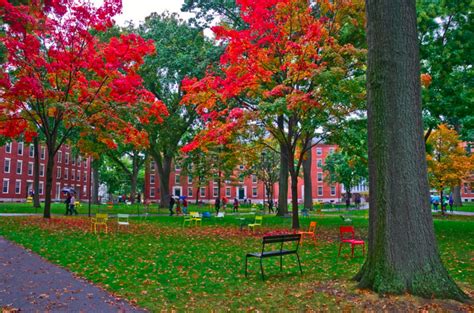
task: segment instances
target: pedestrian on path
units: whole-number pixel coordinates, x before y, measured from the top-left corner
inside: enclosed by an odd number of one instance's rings
[[[453,208],[454,200],[452,194],[450,194],[449,199],[449,203],[448,201],[450,208],[450,212],[453,213]]]
[[[70,192],[66,192],[66,200],[64,202],[66,206],[66,210],[65,214],[66,216],[70,214],[70,210],[71,196]],[[71,214],[72,216],[72,213]]]
[[[78,213],[75,207],[75,197],[73,192],[71,195],[69,207],[70,214],[73,215],[74,212],[74,215],[78,215]]]
[[[233,207],[233,212],[238,212],[239,202],[237,198],[234,198]]]
[[[168,215],[172,216],[174,214],[173,209],[173,208],[175,204],[175,200],[171,195],[170,197],[169,208],[170,214]]]
[[[216,197],[215,201],[215,205],[216,215],[219,214],[220,206],[220,202],[221,202],[219,197]]]

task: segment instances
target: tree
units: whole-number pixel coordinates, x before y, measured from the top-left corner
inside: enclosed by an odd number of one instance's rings
[[[431,152],[427,155],[428,169],[428,175],[431,186],[440,192],[442,212],[444,214],[445,210],[443,198],[444,189],[448,187],[452,189],[456,186],[460,186],[462,180],[468,178],[474,169],[474,155],[467,156],[466,152],[462,146],[457,134],[455,130],[448,128],[446,124],[441,124],[436,131],[432,133],[427,142],[428,150]]]
[[[232,0],[185,0],[182,6],[181,10],[185,12],[190,12],[195,14],[195,18],[190,19],[192,23],[197,25],[201,28],[206,28],[212,26],[217,19],[219,19],[223,22],[237,28],[244,28],[245,24],[240,15],[236,1]]]
[[[151,123],[144,126],[150,140],[147,153],[155,160],[159,176],[160,194],[160,207],[167,207],[169,203],[170,189],[169,182],[172,164],[180,148],[192,138],[192,134],[199,128],[198,116],[193,105],[185,106],[180,105],[182,95],[181,82],[185,76],[203,77],[206,69],[212,62],[216,61],[221,49],[213,45],[203,34],[201,29],[191,27],[188,23],[178,19],[178,15],[159,15],[155,13],[147,17],[144,23],[139,26],[139,32],[144,38],[154,40],[157,54],[146,58],[144,64],[140,70],[140,74],[143,78],[145,87],[166,105],[169,113],[160,124]]]
[[[227,43],[226,49],[221,58],[220,71],[209,73],[201,80],[189,79],[182,85],[187,93],[182,102],[197,104],[198,111],[205,121],[207,129],[199,134],[191,145],[195,147],[204,141],[223,141],[235,130],[247,124],[241,120],[258,121],[280,144],[283,176],[289,172],[291,180],[293,227],[299,228],[297,182],[303,159],[317,128],[323,127],[354,110],[364,97],[363,82],[360,76],[363,71],[364,50],[346,41],[363,23],[363,2],[342,2],[335,5],[322,1],[309,8],[307,1],[274,0],[262,2],[239,1],[241,16],[249,28],[238,30],[223,26],[213,28],[218,40]],[[282,196],[287,188],[288,181],[280,177],[280,189]],[[284,205],[288,199],[279,199],[279,205]]]
[[[27,142],[39,132],[44,136],[47,152],[45,200],[44,217],[49,219],[52,187],[52,176],[56,153],[67,140],[79,132],[94,132],[100,135],[98,139],[115,149],[115,143],[109,138],[112,133],[121,134],[126,142],[133,142],[143,140],[145,135],[121,119],[120,113],[140,102],[148,105],[142,109],[144,114],[158,117],[166,113],[166,108],[142,87],[142,82],[137,72],[138,68],[143,62],[142,57],[153,52],[153,45],[142,38],[133,34],[112,39],[106,43],[101,42],[93,35],[104,31],[113,24],[111,17],[121,10],[121,0],[106,0],[100,8],[93,7],[90,2],[79,0],[61,0],[52,2],[47,7],[35,2],[27,6],[13,6],[7,1],[3,1],[0,11],[2,20],[8,24],[5,34],[1,39],[7,50],[7,61],[2,64],[0,71],[0,85],[3,102],[1,106],[0,134],[9,137],[24,136]]]
[[[437,247],[429,199],[429,190],[423,130],[421,104],[420,69],[416,23],[415,0],[366,0],[367,15],[368,65],[367,74],[368,104],[369,176],[370,196],[368,256],[362,268],[355,278],[359,283],[359,287],[372,289],[379,293],[409,293],[429,298],[436,297],[464,300],[468,297],[459,289],[450,277],[442,263]]]

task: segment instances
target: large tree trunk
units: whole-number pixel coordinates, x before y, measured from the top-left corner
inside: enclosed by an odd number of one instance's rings
[[[359,287],[372,289],[382,294],[387,293],[401,294],[407,292],[428,298],[437,297],[464,300],[468,297],[457,287],[442,264],[437,247],[429,201],[429,190],[421,114],[420,79],[420,67],[419,63],[415,0],[366,0],[368,48],[369,48],[367,81],[368,87],[368,116],[370,209],[368,248],[368,258],[355,279],[359,281]]]
[[[277,213],[278,216],[285,216],[288,212],[288,180],[289,176],[288,161],[288,154],[286,149],[287,148],[280,144],[280,161],[279,184],[278,202]]]
[[[170,186],[169,181],[171,170],[172,157],[166,156],[163,159],[159,153],[158,154],[154,153],[152,155],[156,163],[159,176],[160,192],[160,208],[168,208],[170,199]]]
[[[292,228],[295,229],[299,229],[298,198],[298,178],[297,174],[293,171],[291,171],[290,174],[291,178],[291,182],[292,206]]]
[[[313,201],[312,186],[311,171],[312,157],[312,153],[311,149],[306,152],[306,157],[303,161],[302,166],[303,166],[304,184],[304,208],[311,209],[313,208]]]
[[[139,162],[138,158],[139,158],[138,152],[134,152],[132,162],[132,167],[131,184],[130,201],[133,205],[135,203],[136,199],[137,182],[138,178],[139,166],[138,162]]]
[[[461,186],[456,186],[452,188],[453,201],[453,205],[456,206],[462,206],[461,188]]]
[[[46,168],[45,195],[44,218],[51,218],[51,199],[53,180],[53,171],[55,164],[55,146],[56,140],[54,136],[52,139],[47,139],[46,143],[47,145],[47,163]]]
[[[34,208],[40,208],[40,204],[39,185],[40,177],[39,173],[40,167],[40,148],[39,141],[38,137],[35,137],[33,142],[34,146],[34,172],[33,189],[34,193],[33,198],[33,204]]]
[[[99,177],[99,169],[100,163],[99,165],[99,160],[92,160],[91,165],[93,173],[93,178],[92,195],[92,199],[91,199],[93,204],[100,204],[99,197],[99,184],[100,186]]]

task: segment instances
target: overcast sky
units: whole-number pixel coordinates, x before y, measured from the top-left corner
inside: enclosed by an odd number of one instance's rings
[[[135,25],[144,20],[146,16],[150,15],[152,12],[156,12],[161,13],[165,11],[175,12],[179,13],[181,17],[185,19],[189,18],[192,14],[180,12],[180,9],[184,1],[185,0],[122,0],[123,5],[122,14],[115,17],[116,22],[123,27],[126,21],[132,20]],[[100,5],[103,1],[101,0],[94,0],[92,1]]]

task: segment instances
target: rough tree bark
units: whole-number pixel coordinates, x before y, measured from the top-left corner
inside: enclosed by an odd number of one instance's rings
[[[100,185],[99,178],[99,161],[97,160],[93,160],[91,165],[93,173],[93,178],[92,195],[92,199],[91,199],[93,204],[100,204],[99,199],[99,195],[98,197],[99,191],[99,183]]]
[[[278,202],[277,215],[280,216],[285,216],[288,212],[288,181],[289,175],[288,156],[286,148],[280,145],[280,161],[279,184]]]
[[[170,187],[169,180],[171,171],[172,157],[164,155],[166,156],[162,157],[160,153],[155,153],[150,151],[157,165],[159,186],[160,186],[160,208],[168,208],[170,199]]]
[[[306,157],[303,161],[303,166],[302,164],[303,169],[304,183],[304,208],[312,209],[313,207],[312,183],[311,176],[312,151],[310,148],[306,153]]]
[[[39,186],[40,174],[39,176],[40,164],[40,148],[39,141],[38,137],[34,137],[33,143],[34,147],[34,173],[33,188],[34,192],[33,199],[33,204],[34,208],[41,208],[40,203]]]
[[[380,293],[394,293],[398,294],[406,292],[428,298],[435,297],[466,300],[467,296],[458,288],[447,272],[441,261],[437,247],[429,201],[429,191],[421,109],[420,82],[420,70],[416,21],[415,0],[366,0],[368,49],[369,47],[367,80],[368,94],[369,183],[371,194],[370,200],[369,245],[368,257],[359,273],[355,277],[361,288],[369,288]]]
[[[47,158],[46,168],[45,187],[45,197],[44,218],[51,218],[51,197],[53,181],[53,170],[55,165],[56,145],[56,137],[57,136],[53,135],[46,138]]]

